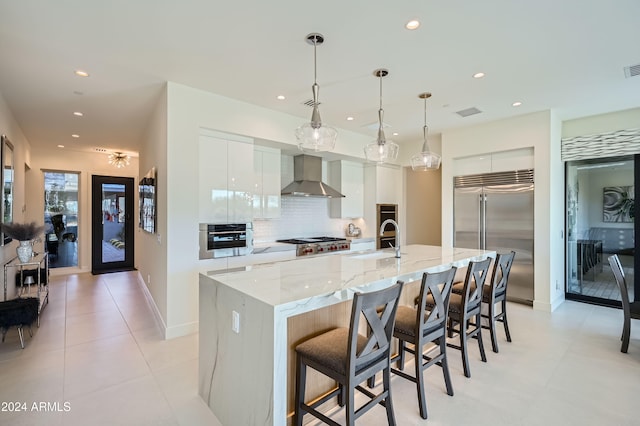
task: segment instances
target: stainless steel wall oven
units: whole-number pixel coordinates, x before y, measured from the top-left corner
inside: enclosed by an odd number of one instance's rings
[[[387,219],[391,219],[398,223],[398,214],[397,212],[398,208],[397,204],[377,204],[376,214],[377,222],[376,230],[380,229],[382,223]],[[382,249],[396,246],[396,234],[394,226],[391,224],[386,224],[383,235],[377,235],[376,240],[376,249]]]
[[[253,246],[253,240],[252,223],[230,224],[211,224],[201,223],[199,227],[199,242],[200,246],[199,255],[199,259],[206,259],[245,255],[251,254]]]

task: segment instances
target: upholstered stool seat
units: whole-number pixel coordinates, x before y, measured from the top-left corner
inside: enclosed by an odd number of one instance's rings
[[[0,302],[0,329],[2,333],[2,342],[4,342],[6,334],[9,328],[15,326],[17,327],[22,348],[24,349],[23,327],[28,325],[31,336],[31,325],[38,320],[39,298],[27,297],[29,298],[18,298]]]
[[[304,356],[311,362],[321,364],[339,374],[344,375],[348,372],[346,370],[348,355],[348,350],[349,328],[337,328],[302,343],[296,347],[296,351],[300,356]],[[357,351],[361,351],[366,344],[367,338],[359,334],[357,335]]]

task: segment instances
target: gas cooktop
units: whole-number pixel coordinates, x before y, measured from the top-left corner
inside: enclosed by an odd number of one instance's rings
[[[277,242],[297,245],[296,252],[296,256],[301,256],[326,253],[346,250],[350,250],[350,242],[344,238],[334,237],[324,237],[299,238],[278,240]]]

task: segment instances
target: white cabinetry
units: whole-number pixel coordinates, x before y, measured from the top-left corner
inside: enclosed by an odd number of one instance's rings
[[[329,162],[328,184],[343,194],[345,198],[332,198],[329,200],[330,212],[330,217],[335,218],[359,218],[364,216],[364,175],[363,166],[361,163],[339,160]]]
[[[367,187],[365,199],[371,200],[374,204],[399,204],[402,199],[402,170],[399,166],[391,165],[367,165],[365,168],[365,181]]]
[[[253,219],[266,219],[279,218],[281,214],[281,155],[280,150],[261,146],[254,146],[254,157],[253,162],[254,166],[253,205]]]
[[[454,159],[453,164],[453,176],[459,176],[516,170],[534,169],[534,157],[533,148],[525,148],[521,149],[497,152]]]
[[[199,223],[237,223],[250,222],[252,218],[252,189],[254,182],[253,173],[247,173],[247,165],[253,164],[253,145],[252,140],[235,136],[238,140],[227,138],[222,134],[212,134],[202,133],[199,139],[199,147],[198,164],[199,168],[198,197]]]

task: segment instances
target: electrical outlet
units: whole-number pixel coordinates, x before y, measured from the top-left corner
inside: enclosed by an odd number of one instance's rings
[[[238,334],[239,334],[240,328],[240,316],[238,312],[236,311],[232,311],[232,331]]]

